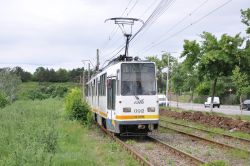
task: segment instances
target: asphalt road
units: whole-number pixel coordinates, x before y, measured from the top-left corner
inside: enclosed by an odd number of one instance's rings
[[[221,105],[220,108],[213,108],[213,112],[224,113],[224,114],[235,115],[241,115],[240,107],[239,106],[229,105]],[[210,108],[206,108],[205,109],[204,104],[181,103],[179,101],[178,106],[178,107],[186,110],[201,111],[203,111],[210,112]],[[177,107],[177,102],[174,101],[170,101],[170,106],[173,107]],[[242,113],[244,115],[250,115],[250,111],[243,110]]]

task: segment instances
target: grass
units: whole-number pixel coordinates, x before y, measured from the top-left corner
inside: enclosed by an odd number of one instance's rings
[[[228,166],[228,165],[225,161],[221,160],[216,160],[218,161],[212,161],[208,163],[201,165],[202,166]]]
[[[232,117],[236,119],[243,120],[250,122],[250,116],[248,115],[233,115]]]
[[[120,146],[112,141],[104,135],[103,135],[99,129],[94,127],[90,130],[76,121],[70,121],[65,117],[63,107],[63,101],[58,99],[48,99],[40,101],[31,101],[27,100],[23,101],[18,101],[11,105],[5,108],[0,110],[0,165],[75,165],[73,166],[82,165],[139,165],[129,154],[122,150]]]
[[[246,152],[235,149],[231,149],[233,150],[229,150],[230,155],[236,157],[236,158],[245,159],[249,159],[249,154]]]

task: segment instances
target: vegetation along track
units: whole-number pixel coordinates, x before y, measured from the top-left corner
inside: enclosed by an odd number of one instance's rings
[[[206,163],[205,162],[189,154],[177,149],[170,145],[150,136],[132,137],[122,137],[120,138],[115,136],[111,133],[101,126],[100,126],[103,131],[111,138],[117,142],[132,155],[135,159],[139,161],[141,165],[153,166],[154,165],[200,165],[204,163]]]
[[[201,139],[208,142],[219,145],[226,148],[236,149],[242,151],[246,152],[246,153],[250,154],[250,140],[243,138],[233,136],[217,132],[215,132],[191,126],[178,123],[169,121],[167,120],[162,120],[161,118],[161,122],[163,122],[168,125],[168,127],[166,126],[160,125],[160,127],[165,128],[176,131],[180,133],[185,134],[198,139]],[[186,129],[191,130],[192,134],[191,134],[186,132],[185,130],[181,130],[179,129],[180,127]],[[208,136],[204,134],[208,134],[211,137],[212,134],[212,138],[211,139],[207,138],[204,137]],[[174,126],[177,127],[178,127],[178,129],[171,127],[169,127],[169,124]],[[195,134],[194,135],[193,133],[197,133]],[[213,140],[215,139],[216,141]]]

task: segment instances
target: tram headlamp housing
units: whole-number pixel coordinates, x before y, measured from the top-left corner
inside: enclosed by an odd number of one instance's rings
[[[131,112],[131,108],[129,107],[124,107],[123,110],[123,112]]]
[[[147,110],[149,112],[155,112],[155,107],[148,107]]]

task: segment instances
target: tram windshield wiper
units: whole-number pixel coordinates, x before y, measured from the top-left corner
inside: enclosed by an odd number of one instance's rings
[[[139,98],[135,93],[133,94],[138,101],[139,99]]]

